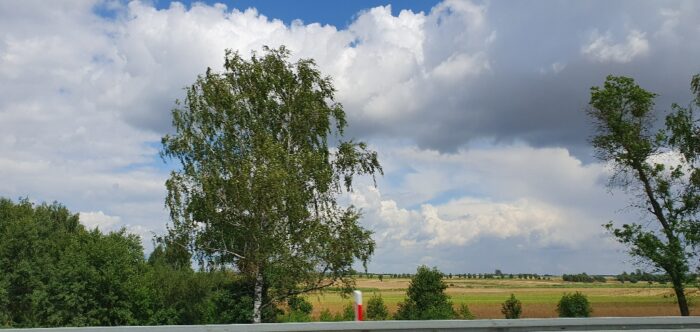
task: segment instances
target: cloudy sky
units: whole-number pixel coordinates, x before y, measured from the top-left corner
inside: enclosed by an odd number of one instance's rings
[[[593,158],[586,140],[593,134],[585,112],[591,86],[601,84],[607,74],[634,76],[644,87],[658,94],[658,112],[667,111],[671,102],[689,103],[689,78],[700,71],[700,3],[693,1],[520,1],[514,2],[450,1],[331,1],[242,1],[194,3],[98,0],[92,1],[0,1],[0,196],[61,203],[81,214],[82,223],[105,230],[125,227],[141,236],[149,249],[151,234],[163,234],[168,219],[164,204],[164,181],[175,164],[166,164],[158,156],[160,137],[170,130],[170,110],[185,88],[208,67],[221,68],[225,48],[248,54],[265,46],[287,45],[295,58],[314,58],[323,72],[332,76],[349,119],[350,135],[367,142],[378,151],[386,173],[375,188],[366,178],[344,199],[364,209],[363,225],[374,231],[378,247],[369,268],[375,272],[412,272],[419,263],[435,266],[446,272],[491,272],[497,268],[507,272],[558,273],[616,273],[633,268],[632,262],[600,225],[608,221],[625,222],[644,217],[628,207],[630,199],[622,192],[606,188],[610,169]]]

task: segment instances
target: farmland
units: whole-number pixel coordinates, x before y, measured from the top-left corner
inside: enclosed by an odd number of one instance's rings
[[[588,283],[566,282],[556,277],[550,280],[486,279],[444,279],[448,286],[446,291],[451,297],[454,304],[466,303],[477,318],[503,318],[501,311],[501,304],[512,292],[523,304],[523,318],[535,318],[556,317],[556,305],[563,293],[579,291],[587,296],[593,306],[593,316],[603,317],[610,316],[659,316],[678,315],[678,307],[673,296],[673,291],[670,286],[656,283],[650,284],[645,282],[633,283],[622,283],[610,280],[604,283]],[[356,287],[364,292],[365,303],[375,293],[381,295],[392,314],[396,309],[397,304],[403,300],[410,280],[405,278],[378,280],[374,279],[358,278]],[[311,294],[308,299],[314,306],[314,316],[326,308],[338,313],[351,299],[342,297],[338,292],[329,292]],[[700,300],[697,287],[690,286],[688,291],[691,304]],[[700,315],[700,308],[691,307],[691,315]]]

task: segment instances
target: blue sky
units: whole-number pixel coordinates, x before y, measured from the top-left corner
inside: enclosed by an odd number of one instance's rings
[[[297,19],[307,24],[312,23],[329,24],[341,28],[345,28],[359,12],[373,7],[391,5],[393,15],[397,15],[401,10],[410,10],[416,12],[428,12],[438,1],[405,0],[394,3],[386,1],[363,0],[359,1],[327,1],[309,0],[287,1],[271,0],[255,1],[251,0],[217,1],[180,1],[189,7],[194,3],[202,3],[211,5],[217,3],[223,3],[229,8],[237,8],[243,10],[250,8],[254,8],[260,13],[270,18],[280,19],[288,24]],[[171,1],[158,0],[153,2],[156,8],[169,8]]]
[[[61,203],[79,213],[84,224],[107,231],[124,227],[141,236],[148,249],[153,235],[164,233],[168,221],[164,183],[174,163],[164,164],[158,155],[160,138],[170,130],[170,111],[187,86],[209,67],[220,70],[225,48],[247,55],[264,47],[286,45],[294,58],[313,58],[323,73],[331,76],[349,122],[348,135],[365,141],[378,152],[386,175],[374,187],[370,179],[359,179],[354,192],[343,195],[343,202],[363,208],[363,225],[373,231],[378,249],[370,264],[370,271],[411,272],[421,263],[454,273],[492,272],[496,267],[506,273],[617,273],[635,268],[623,248],[606,234],[601,223],[646,221],[644,214],[628,207],[633,197],[606,187],[612,169],[594,158],[588,142],[592,127],[585,113],[590,86],[601,84],[607,74],[634,76],[643,87],[659,94],[656,108],[662,115],[672,102],[689,103],[689,78],[699,71],[700,5],[695,1],[545,1],[489,2],[461,0],[380,2],[368,1],[233,1],[221,6],[212,1],[193,6],[165,1],[122,1],[94,0],[90,1],[0,1],[0,196]]]

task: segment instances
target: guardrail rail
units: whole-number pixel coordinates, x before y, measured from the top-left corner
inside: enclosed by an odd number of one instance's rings
[[[246,324],[216,325],[145,326],[50,328],[20,329],[0,329],[4,331],[61,332],[164,332],[168,331],[181,332],[228,332],[232,331],[251,332],[271,331],[276,332],[307,331],[446,331],[454,332],[461,331],[564,331],[614,331],[618,330],[637,331],[665,331],[681,329],[700,331],[700,317],[627,317],[623,318],[565,318],[543,319],[516,319],[512,320],[500,319],[468,320],[405,321],[375,321],[291,323]]]

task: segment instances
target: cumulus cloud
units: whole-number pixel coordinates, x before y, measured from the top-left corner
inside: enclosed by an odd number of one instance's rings
[[[325,73],[332,76],[352,124],[350,133],[359,137],[403,137],[423,147],[451,152],[475,139],[490,138],[501,140],[520,139],[539,146],[564,146],[578,152],[588,131],[582,110],[586,105],[588,88],[608,74],[622,70],[634,76],[650,74],[652,84],[678,70],[693,71],[691,59],[700,56],[698,48],[676,55],[687,59],[660,64],[657,72],[634,66],[641,59],[664,59],[668,56],[657,50],[666,48],[673,41],[696,35],[697,23],[692,2],[670,3],[660,10],[652,3],[623,2],[602,13],[599,6],[580,5],[561,7],[537,1],[522,8],[507,9],[496,3],[483,5],[458,0],[440,2],[427,13],[404,10],[393,16],[390,6],[370,8],[358,14],[346,29],[340,30],[333,26],[295,21],[289,25],[251,9],[245,10],[197,3],[189,7],[176,2],[164,9],[157,9],[145,2],[128,2],[114,19],[104,19],[90,12],[95,3],[58,3],[55,8],[37,8],[37,17],[47,16],[40,26],[19,22],[13,11],[29,12],[35,8],[32,2],[8,8],[4,43],[0,72],[17,83],[49,79],[51,91],[58,99],[77,94],[93,96],[84,100],[98,110],[92,122],[125,122],[129,127],[160,135],[170,129],[170,110],[175,99],[182,98],[182,90],[208,67],[220,70],[224,48],[235,49],[246,55],[264,46],[288,45],[296,57],[313,57]],[[649,87],[675,101],[684,101],[667,83]],[[6,86],[16,96],[28,97],[27,83]],[[533,22],[527,16],[543,10],[553,13]],[[620,29],[615,23],[624,12],[626,24],[638,28]],[[570,122],[568,130],[557,130],[556,123]],[[12,106],[31,108],[22,97],[23,105]],[[681,84],[687,84],[685,77],[679,77]],[[21,26],[27,32],[15,33]]]
[[[427,204],[422,207],[422,215],[426,224],[424,228],[430,236],[427,246],[448,245],[465,245],[479,237],[495,237],[503,239],[514,237],[538,237],[539,245],[567,241],[563,244],[576,243],[573,238],[566,239],[562,234],[551,236],[548,232],[555,229],[563,219],[554,207],[546,206],[537,202],[531,202],[526,199],[522,199],[509,203],[496,203],[474,198],[460,198],[449,202],[439,207]]]
[[[109,230],[115,225],[120,223],[120,217],[116,216],[111,216],[104,214],[101,210],[96,212],[80,212],[80,222],[89,229],[98,228],[102,230]]]
[[[595,31],[589,44],[582,48],[582,53],[598,61],[605,62],[614,61],[612,62],[627,63],[631,61],[636,57],[646,55],[649,51],[649,43],[646,38],[646,34],[637,30],[631,30],[627,36],[624,43],[614,43],[611,34],[607,33],[602,35]]]
[[[156,157],[160,137],[170,129],[170,110],[183,92],[208,66],[220,71],[225,48],[236,50],[246,56],[264,46],[288,45],[295,58],[314,58],[324,73],[333,77],[339,101],[346,107],[352,135],[379,146],[386,173],[377,191],[359,190],[350,200],[366,208],[368,221],[383,243],[382,265],[400,270],[407,260],[403,248],[432,247],[421,259],[460,269],[466,266],[444,257],[484,250],[482,261],[503,259],[515,245],[542,259],[519,256],[517,261],[540,267],[551,259],[560,271],[570,268],[562,257],[581,257],[576,242],[602,241],[599,224],[613,217],[625,199],[608,199],[604,190],[605,168],[591,161],[586,141],[590,131],[585,113],[588,89],[610,73],[636,76],[645,87],[660,94],[657,106],[689,100],[688,78],[697,71],[700,46],[694,42],[700,30],[699,8],[696,1],[653,2],[641,1],[566,3],[545,1],[507,3],[448,0],[438,3],[428,12],[401,11],[393,15],[390,6],[370,8],[357,14],[346,28],[296,21],[287,25],[254,9],[242,10],[221,5],[174,3],[160,10],[148,2],[108,2],[96,1],[0,2],[0,195],[58,202],[115,228],[125,227],[148,238],[150,231],[163,232],[167,216],[163,203],[166,169]],[[95,13],[96,6],[108,7],[116,16],[106,18]],[[599,256],[613,261],[607,253]]]
[[[472,255],[497,245],[500,249],[489,253],[490,258],[503,266],[520,266],[522,262],[548,267],[552,271],[574,272],[583,265],[569,266],[569,260],[583,251],[594,252],[598,260],[589,264],[586,269],[602,271],[617,269],[624,260],[620,247],[611,240],[600,225],[612,219],[618,222],[628,222],[637,217],[632,211],[621,211],[629,202],[629,197],[621,193],[613,195],[607,191],[606,184],[611,171],[602,164],[585,164],[561,148],[534,148],[524,145],[471,147],[454,153],[444,153],[412,147],[397,147],[385,141],[379,151],[390,177],[379,181],[378,187],[362,186],[348,196],[349,202],[362,209],[366,226],[373,230],[378,249],[372,266],[390,266],[397,256],[411,263],[446,264],[456,271],[474,270],[489,271],[489,262],[446,261],[438,258],[448,252],[459,252],[463,255]],[[541,257],[541,261],[524,257],[531,255]],[[552,257],[550,252],[560,252]]]

